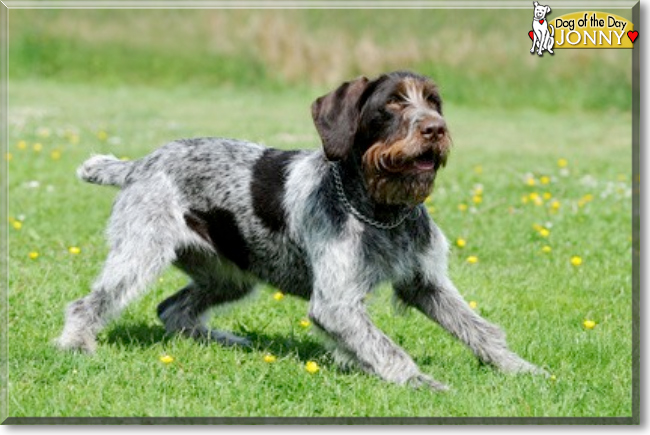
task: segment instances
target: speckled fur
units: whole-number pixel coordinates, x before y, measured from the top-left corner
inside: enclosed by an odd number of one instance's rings
[[[332,174],[332,161],[339,161],[347,195],[359,210],[385,220],[413,205],[380,204],[368,193],[361,164],[363,151],[345,144],[331,145],[329,132],[315,119],[324,143],[324,150],[291,152],[273,150],[248,142],[229,139],[204,138],[173,141],[136,162],[120,161],[111,156],[93,156],[77,171],[80,178],[93,183],[120,186],[108,227],[110,254],[89,295],[69,305],[65,327],[57,342],[61,348],[94,351],[97,333],[136,297],[169,265],[174,264],[192,279],[188,285],[159,305],[158,314],[168,330],[225,344],[247,344],[247,340],[223,331],[210,331],[206,326],[206,316],[213,307],[245,297],[260,280],[309,301],[309,315],[315,325],[334,341],[337,354],[388,381],[443,390],[447,386],[420,372],[414,360],[371,322],[364,305],[364,296],[382,282],[392,282],[398,300],[423,312],[471,348],[478,358],[507,372],[544,372],[511,352],[506,346],[503,332],[470,309],[447,277],[447,241],[421,204],[414,207],[404,223],[387,231],[362,222],[349,213],[337,195]],[[359,98],[359,86],[364,91],[372,85],[365,80],[339,90],[337,99],[351,88]],[[392,75],[377,80],[400,80],[402,76]],[[419,76],[409,75],[409,80],[427,80]],[[421,118],[406,120],[413,126]],[[374,82],[374,87],[388,86]]]

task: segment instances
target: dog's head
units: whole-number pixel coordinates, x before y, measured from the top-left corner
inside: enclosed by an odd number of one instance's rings
[[[428,78],[408,72],[392,72],[371,81],[363,77],[343,84],[336,90],[316,100],[312,105],[312,114],[317,129],[322,139],[325,155],[331,161],[347,160],[353,157],[361,157],[353,160],[360,162],[366,186],[373,199],[379,203],[413,205],[423,202],[431,192],[436,173],[440,167],[445,165],[450,147],[450,140],[445,121],[442,116],[441,99],[436,85]]]
[[[551,10],[550,6],[541,5],[536,1],[533,2],[534,8],[534,18],[537,20],[544,19],[547,14],[551,12]]]

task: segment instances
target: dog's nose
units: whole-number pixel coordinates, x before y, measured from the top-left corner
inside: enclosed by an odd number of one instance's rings
[[[429,118],[421,122],[419,126],[422,137],[428,140],[434,140],[439,138],[445,134],[446,128],[446,124],[443,118],[439,117],[434,118]]]

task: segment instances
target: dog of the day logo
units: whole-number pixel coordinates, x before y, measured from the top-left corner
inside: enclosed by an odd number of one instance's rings
[[[635,42],[639,35],[632,22],[624,18],[614,14],[602,12],[590,11],[575,12],[551,19],[546,18],[551,12],[550,6],[541,5],[535,0],[534,5],[533,29],[528,33],[533,43],[530,52],[542,56],[544,51],[553,54],[553,49],[570,48],[633,48]]]

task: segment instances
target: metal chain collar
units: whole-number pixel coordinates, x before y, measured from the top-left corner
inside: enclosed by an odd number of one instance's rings
[[[335,184],[338,197],[350,213],[354,215],[357,219],[374,227],[384,230],[393,229],[401,225],[417,207],[409,210],[405,213],[400,218],[393,222],[389,223],[380,222],[364,215],[355,208],[348,200],[345,194],[341,178],[339,166],[337,162],[332,162],[332,171],[334,175]]]

